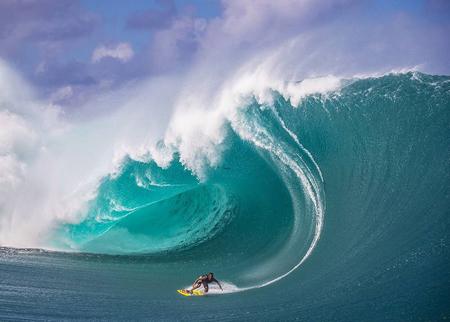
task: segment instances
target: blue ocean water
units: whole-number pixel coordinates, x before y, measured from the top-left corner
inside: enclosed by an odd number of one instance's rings
[[[228,123],[219,164],[206,169],[202,179],[191,172],[177,155],[169,166],[162,168],[153,161],[124,160],[118,173],[103,178],[80,223],[61,224],[48,239],[60,251],[0,248],[0,320],[37,320],[88,319],[121,320],[225,320],[378,321],[446,320],[450,318],[449,221],[450,175],[450,77],[410,73],[348,81],[336,92],[308,95],[296,107],[274,90],[272,105],[252,100],[238,111],[233,123]],[[226,284],[226,293],[198,298],[183,298],[174,290],[189,285],[198,275],[209,271]]]

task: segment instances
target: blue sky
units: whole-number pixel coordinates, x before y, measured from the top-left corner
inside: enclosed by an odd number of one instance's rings
[[[366,48],[367,66],[373,69],[381,68],[381,63],[386,63],[386,67],[420,65],[425,67],[425,71],[440,73],[449,73],[448,44],[450,1],[442,0],[361,0],[297,0],[267,1],[163,0],[108,1],[104,0],[45,0],[35,1],[12,0],[0,2],[0,57],[15,68],[39,90],[43,97],[52,97],[61,104],[76,104],[79,97],[86,97],[101,90],[112,90],[130,81],[174,72],[190,67],[203,56],[217,55],[213,48],[218,48],[236,61],[248,59],[256,52],[281,45],[283,41],[326,28],[338,31],[335,35],[330,31],[327,47],[336,46],[336,51],[347,57],[362,47]],[[366,63],[355,54],[355,65]],[[61,90],[72,93],[69,95],[56,95]],[[317,41],[323,42],[323,34]],[[373,51],[377,55],[369,57]]]
[[[151,10],[157,11],[162,9],[165,5],[169,5],[169,1],[142,0],[130,1],[126,4],[122,1],[110,1],[102,0],[98,1],[86,0],[81,0],[82,5],[99,15],[102,19],[103,23],[102,28],[102,33],[105,38],[118,41],[125,39],[133,44],[135,48],[140,48],[144,46],[148,40],[149,34],[149,30],[143,29],[139,30],[127,28],[127,22],[134,14]],[[220,2],[215,0],[197,0],[193,1],[180,0],[172,2],[176,12],[181,12],[191,10],[198,16],[210,19],[221,15],[221,11]]]

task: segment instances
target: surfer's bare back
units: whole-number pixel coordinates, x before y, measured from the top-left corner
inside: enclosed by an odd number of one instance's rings
[[[208,284],[213,282],[217,283],[221,290],[223,291],[222,287],[218,280],[215,279],[213,273],[210,272],[210,273],[203,275],[199,276],[195,281],[192,286],[192,289],[188,291],[192,294],[193,290],[197,289],[198,288],[203,285],[204,289],[204,292],[207,293],[209,289]]]

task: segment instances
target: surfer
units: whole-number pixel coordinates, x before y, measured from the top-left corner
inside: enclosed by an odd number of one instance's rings
[[[189,291],[192,295],[193,290],[199,288],[202,284],[204,288],[204,292],[207,293],[209,289],[208,284],[213,282],[217,283],[221,290],[223,291],[223,289],[221,285],[218,280],[215,279],[213,273],[210,272],[210,273],[203,275],[199,276],[195,281],[192,286],[192,289]]]

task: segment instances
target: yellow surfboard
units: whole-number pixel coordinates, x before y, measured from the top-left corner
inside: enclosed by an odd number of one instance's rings
[[[184,296],[203,296],[204,294],[204,292],[200,290],[194,290],[192,294],[189,291],[185,290],[177,290],[177,292]]]

